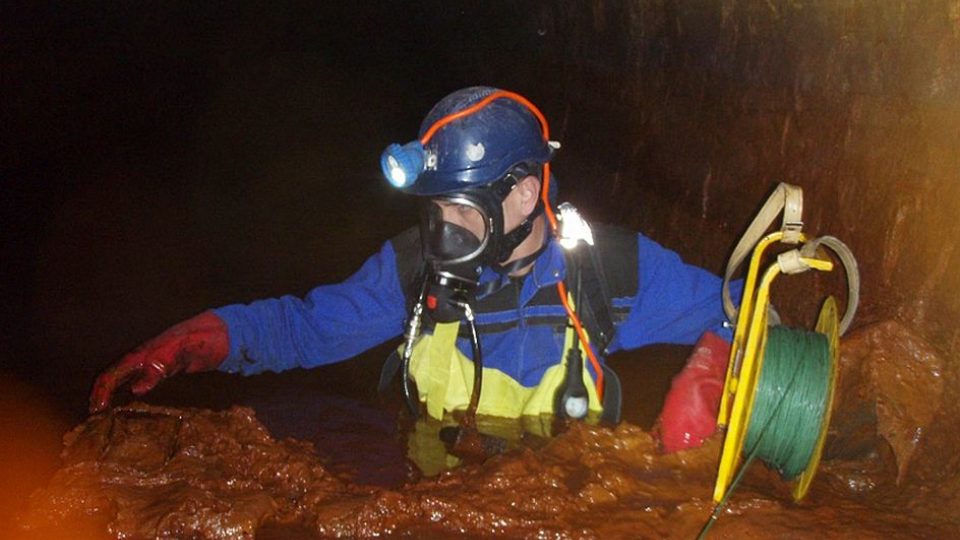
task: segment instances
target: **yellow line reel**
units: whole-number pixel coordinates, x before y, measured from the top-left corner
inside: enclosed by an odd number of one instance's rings
[[[740,307],[736,312],[736,324],[717,421],[719,428],[727,427],[713,497],[718,504],[724,499],[743,460],[743,447],[748,434],[767,344],[771,284],[782,273],[797,273],[811,270],[832,271],[835,263],[817,255],[821,244],[831,248],[839,257],[847,274],[848,287],[848,302],[843,321],[838,321],[838,311],[834,297],[828,297],[822,305],[815,331],[825,336],[829,347],[829,375],[825,410],[816,442],[806,467],[795,479],[792,496],[798,501],[806,495],[818,467],[830,418],[837,372],[839,335],[848,328],[856,309],[859,297],[859,275],[855,260],[846,245],[831,236],[810,240],[800,231],[799,204],[788,223],[785,199],[792,195],[802,197],[797,187],[781,184],[761,212],[765,219],[773,215],[771,201],[779,203],[784,212],[784,226],[780,231],[769,234],[756,242],[744,284]],[[733,272],[748,252],[753,239],[769,225],[769,220],[761,223],[759,215],[734,251],[724,281],[725,302],[731,307],[727,285]],[[787,244],[803,244],[800,248],[781,253],[774,264],[770,265],[757,283],[764,252],[777,241]]]

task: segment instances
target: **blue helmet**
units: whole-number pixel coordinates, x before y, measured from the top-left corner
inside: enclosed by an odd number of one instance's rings
[[[381,156],[381,165],[388,182],[405,192],[416,195],[432,196],[485,186],[502,178],[520,164],[542,164],[548,162],[552,152],[535,108],[518,95],[489,87],[478,86],[459,90],[445,97],[433,107],[422,123],[418,140],[405,145],[391,144]],[[487,103],[472,111],[466,111],[495,93],[499,94]],[[458,113],[463,115],[452,119],[447,118]]]

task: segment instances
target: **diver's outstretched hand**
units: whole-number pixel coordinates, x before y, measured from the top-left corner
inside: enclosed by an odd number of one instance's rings
[[[225,322],[211,311],[207,311],[170,328],[126,355],[97,378],[90,396],[89,409],[91,414],[102,411],[109,406],[115,391],[122,385],[129,384],[132,392],[137,395],[145,394],[154,388],[160,381],[177,373],[215,370],[229,354],[229,343],[228,332]]]

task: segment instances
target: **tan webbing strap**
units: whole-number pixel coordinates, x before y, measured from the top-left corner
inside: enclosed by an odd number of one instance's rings
[[[824,236],[808,241],[801,249],[801,255],[810,258],[816,257],[817,248],[822,245],[830,248],[840,260],[846,273],[848,288],[847,306],[842,319],[839,324],[840,335],[845,334],[851,324],[859,304],[859,295],[860,279],[858,265],[849,247],[836,237],[830,236]]]
[[[802,218],[802,208],[803,204],[802,191],[800,187],[784,183],[780,183],[764,204],[734,249],[727,265],[724,277],[722,290],[724,310],[730,322],[735,324],[737,309],[733,304],[729,291],[729,283],[733,275],[746,258],[750,255],[754,247],[782,211],[783,217],[780,230],[784,234],[782,242],[796,245],[800,240],[803,225]]]

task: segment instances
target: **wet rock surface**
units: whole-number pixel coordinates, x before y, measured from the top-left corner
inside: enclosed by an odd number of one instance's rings
[[[322,458],[307,442],[273,439],[248,408],[234,407],[222,412],[136,404],[93,417],[66,435],[62,467],[46,488],[32,494],[30,509],[20,519],[22,533],[37,537],[76,522],[99,523],[98,535],[108,538],[278,538],[371,537],[650,538],[695,538],[714,509],[711,498],[721,440],[718,435],[698,449],[662,456],[652,435],[629,422],[615,428],[574,424],[538,449],[518,447],[478,465],[465,466],[395,488],[363,486],[327,471]],[[929,377],[943,377],[941,358],[905,328],[893,323],[872,326],[851,335],[842,346],[843,362],[835,422],[827,448],[833,448],[804,502],[793,503],[788,485],[762,463],[753,464],[709,533],[711,538],[944,538],[954,536],[960,516],[960,483],[948,460],[938,463],[940,476],[931,477],[931,461],[951,457],[932,453],[955,442],[955,432],[934,429],[954,395],[930,386]],[[862,403],[873,403],[873,439],[863,437],[841,420]],[[923,433],[923,437],[903,438],[903,433]]]
[[[877,434],[889,443],[897,462],[897,482],[903,481],[916,449],[929,435],[929,428],[942,404],[944,389],[944,358],[928,344],[899,323],[888,321],[859,331],[845,342],[842,366],[845,371],[843,378],[849,382],[845,393],[846,407],[872,409]]]

